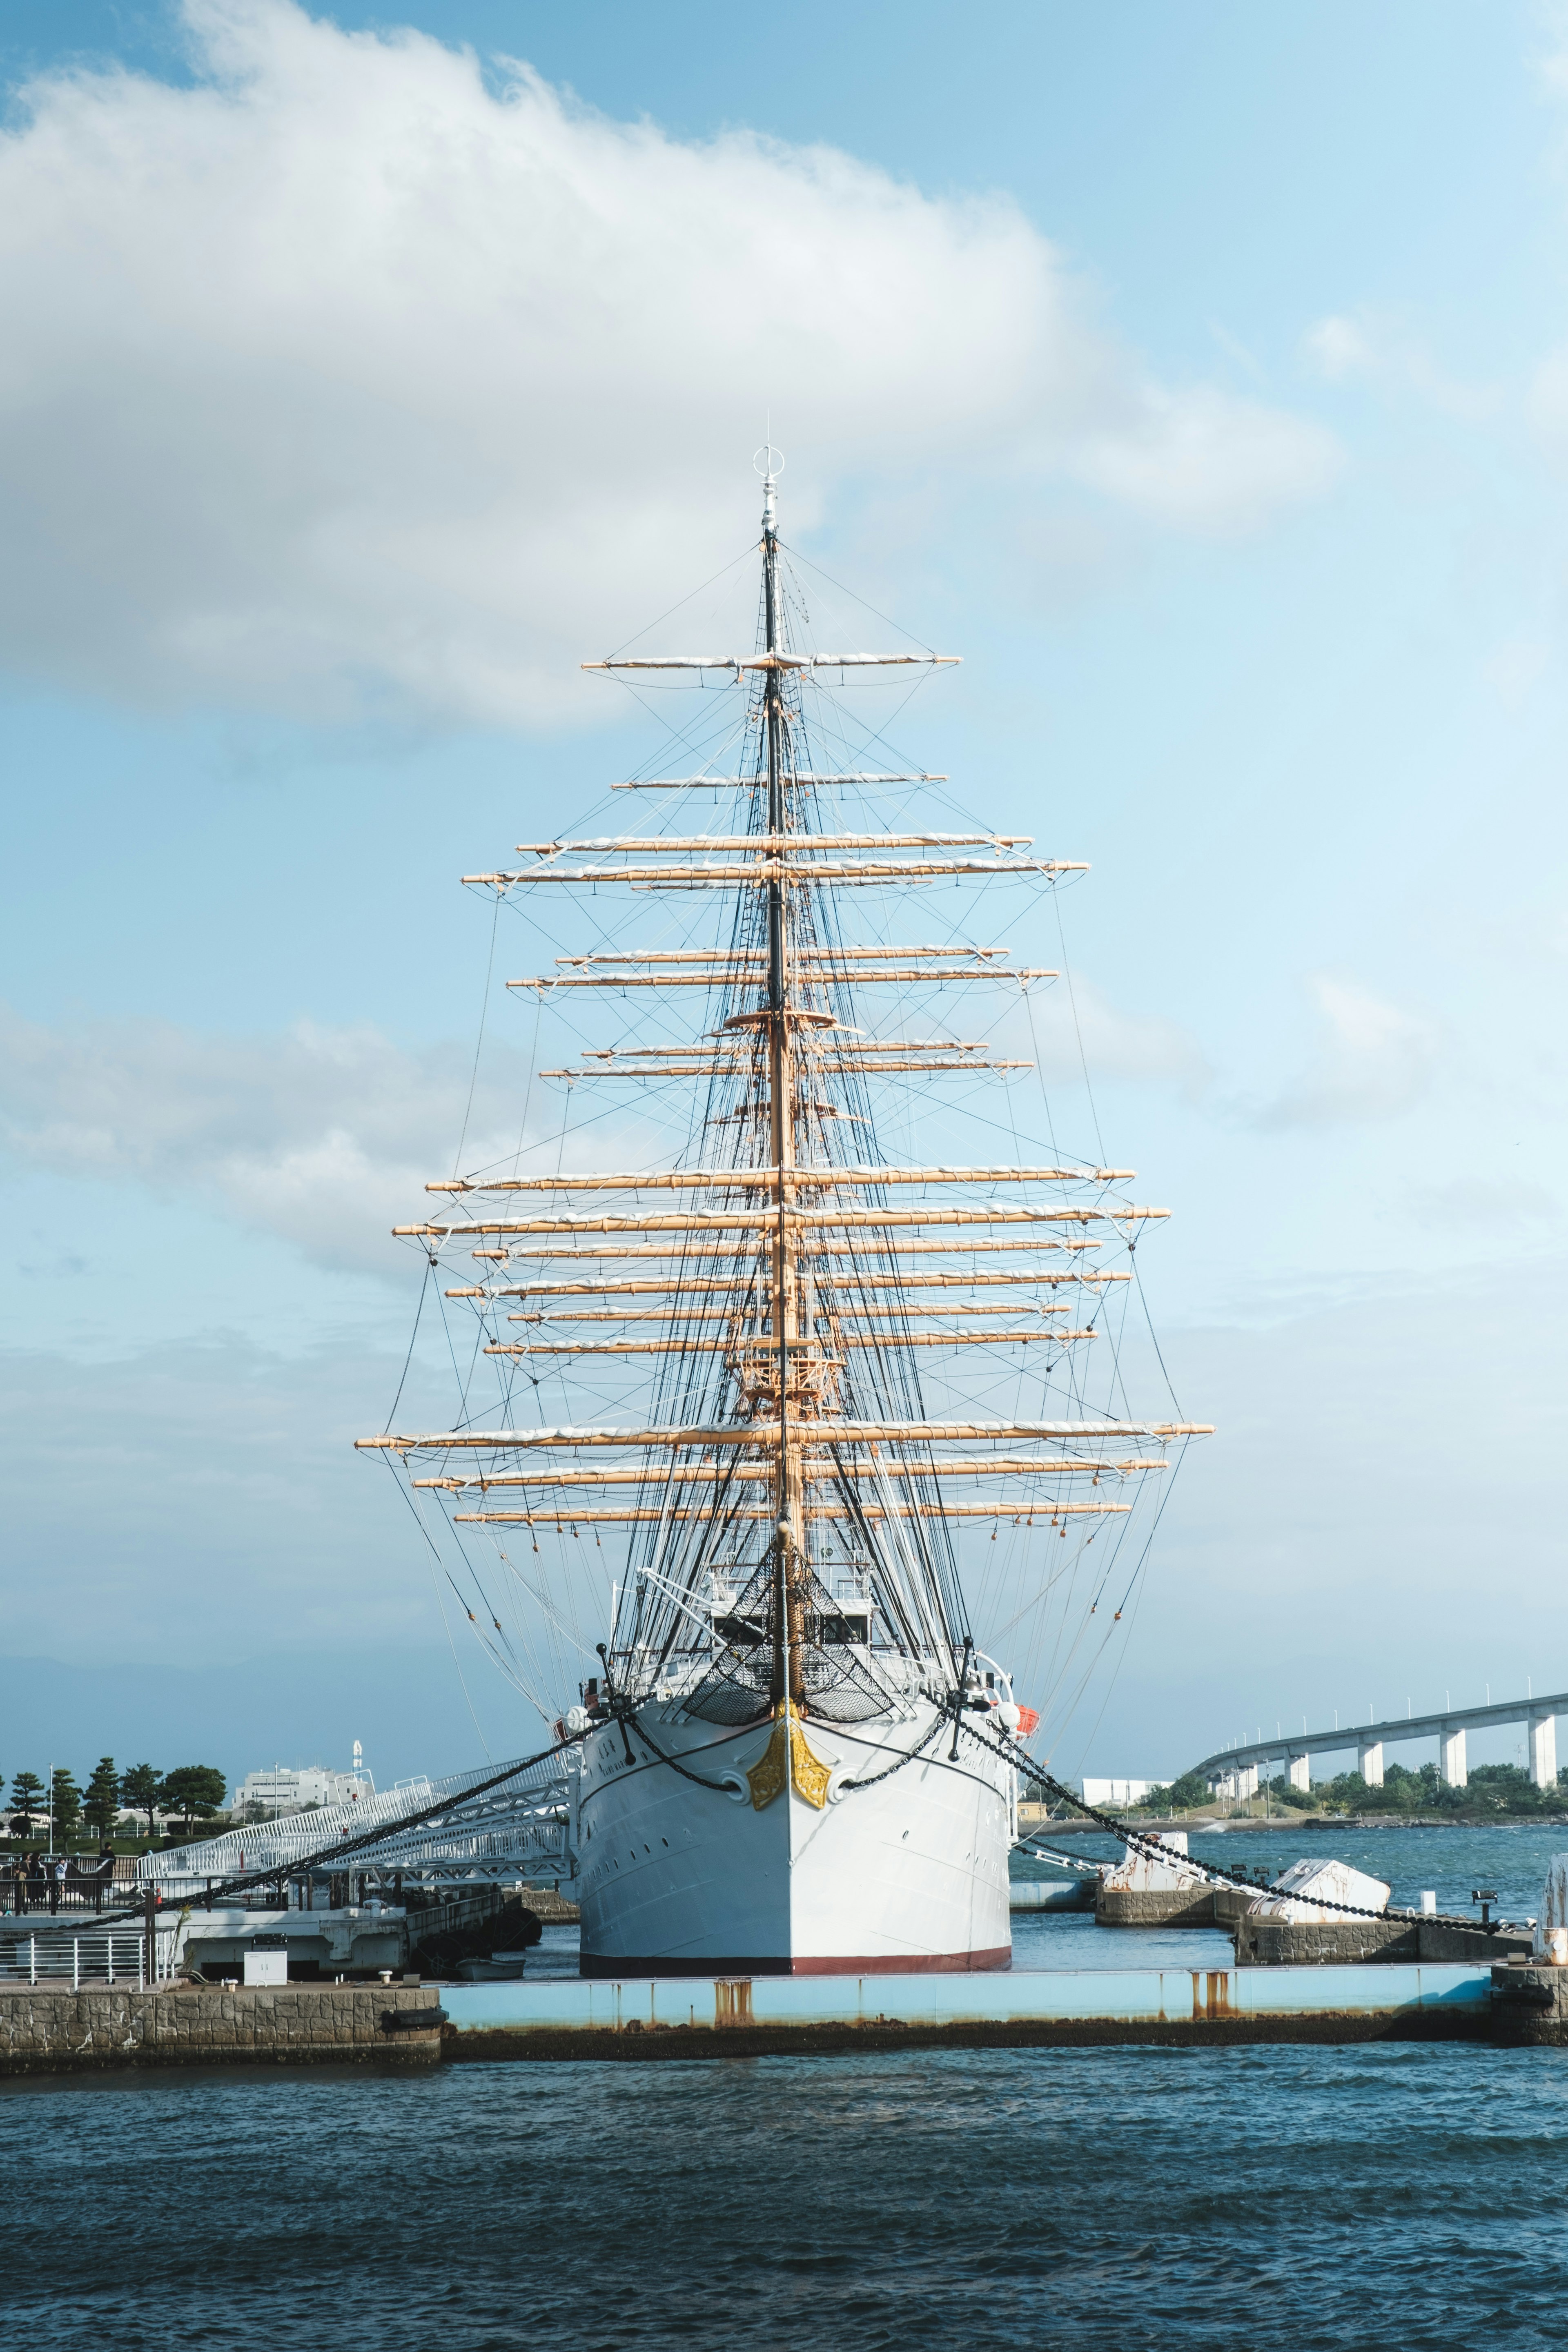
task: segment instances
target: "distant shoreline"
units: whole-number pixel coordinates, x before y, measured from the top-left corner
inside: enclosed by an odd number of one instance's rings
[[[1253,1818],[1193,1817],[1175,1822],[1166,1818],[1127,1818],[1127,1825],[1148,1834],[1170,1828],[1204,1834],[1274,1833],[1286,1829],[1321,1831],[1347,1829],[1370,1830],[1424,1828],[1450,1830],[1514,1826],[1568,1829],[1568,1816],[1492,1813],[1474,1816],[1337,1815],[1286,1813],[1265,1819]],[[1115,1835],[1100,1824],[1088,1821],[1045,1819],[1028,1824],[1028,1836]]]

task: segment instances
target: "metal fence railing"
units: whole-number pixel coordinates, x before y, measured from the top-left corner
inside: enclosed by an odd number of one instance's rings
[[[0,1863],[0,1914],[25,1916],[97,1914],[120,1907],[138,1892],[135,1856],[116,1857],[111,1870],[104,1869],[89,1857],[79,1864],[73,1859],[63,1878],[50,1865],[44,1871],[32,1871],[15,1862]]]
[[[38,1930],[0,1934],[0,1982],[30,1984],[59,1990],[94,1985],[121,1985],[142,1990],[173,1979],[176,1959],[177,1926],[153,1929],[153,1934],[132,1927],[66,1934]],[[149,1975],[149,1945],[153,1946],[152,1971]]]

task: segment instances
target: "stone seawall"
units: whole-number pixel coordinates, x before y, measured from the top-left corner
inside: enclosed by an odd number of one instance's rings
[[[1157,1890],[1098,1888],[1094,1905],[1096,1922],[1103,1927],[1215,1929],[1230,1932],[1258,1897],[1251,1890],[1201,1885]]]
[[[1515,1960],[1492,1968],[1492,2016],[1495,2039],[1505,2047],[1568,2046],[1568,1969]]]
[[[1403,1913],[1372,1919],[1290,1921],[1248,1915],[1235,1927],[1237,1964],[1242,1967],[1327,1966],[1372,1962],[1489,1965],[1530,1953],[1531,1938],[1522,1931],[1490,1933],[1458,1923]]]
[[[430,2062],[440,2057],[440,1991],[435,1987],[376,1985],[262,1987],[89,1988],[0,1987],[0,2075],[153,2064]]]

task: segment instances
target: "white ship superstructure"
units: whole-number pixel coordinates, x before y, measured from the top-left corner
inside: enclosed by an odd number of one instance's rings
[[[530,1377],[502,1417],[364,1441],[401,1458],[418,1497],[439,1497],[457,1530],[560,1530],[623,1545],[613,1621],[563,1723],[582,1740],[570,1827],[589,1973],[994,1969],[1009,1961],[1007,1855],[1016,1833],[1016,1775],[985,1728],[1032,1729],[1003,1665],[976,1650],[966,1606],[960,1543],[968,1521],[1037,1525],[1040,1544],[1117,1517],[1188,1425],[1089,1412],[1072,1366],[1127,1272],[1106,1262],[1159,1212],[1128,1198],[1129,1171],[1074,1164],[902,1164],[878,1147],[879,1108],[890,1087],[998,1066],[981,1040],[934,1029],[923,1003],[942,983],[1019,990],[1056,976],[926,926],[926,945],[856,934],[858,909],[901,890],[930,908],[930,885],[1080,872],[1013,835],[844,823],[843,793],[929,781],[830,767],[811,697],[858,672],[940,664],[936,654],[803,651],[786,628],[773,471],[765,477],[759,644],[752,655],[634,656],[585,667],[727,686],[745,710],[735,775],[644,780],[642,788],[726,793],[720,828],[529,843],[518,869],[464,879],[508,897],[572,888],[662,911],[673,892],[696,916],[681,944],[607,944],[515,987],[691,1012],[684,1038],[588,1048],[558,1079],[685,1084],[694,1106],[673,1164],[577,1172],[462,1176],[432,1186],[449,1207],[405,1234],[445,1263],[471,1251],[478,1276],[449,1288],[484,1318],[487,1354]],[[1046,1367],[1051,1411],[978,1411],[960,1368],[972,1355]],[[539,1402],[547,1371],[577,1387],[640,1373],[635,1411],[547,1420]],[[921,1004],[884,1034],[867,1006]]]

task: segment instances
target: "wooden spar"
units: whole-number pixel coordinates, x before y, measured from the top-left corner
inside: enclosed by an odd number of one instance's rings
[[[1028,1249],[1060,1254],[1079,1254],[1098,1251],[1103,1244],[1097,1239],[1060,1239],[1005,1240],[982,1236],[936,1242],[917,1240],[900,1234],[879,1241],[875,1245],[879,1255],[931,1254],[970,1255]],[[689,1254],[678,1242],[586,1248],[546,1244],[470,1252],[476,1259],[506,1263],[524,1258],[574,1263],[659,1259],[685,1266]],[[811,1261],[848,1258],[863,1262],[866,1250],[805,1239],[801,1245],[801,1257]],[[1078,1279],[1075,1274],[1061,1279]],[[744,1262],[737,1251],[737,1263]]]
[[[718,1446],[776,1446],[780,1436],[777,1421],[683,1425],[652,1424],[639,1428],[570,1424],[494,1431],[469,1430],[433,1434],[386,1433],[355,1441],[356,1450],[407,1451],[578,1446],[669,1449]],[[989,1443],[1023,1438],[1099,1444],[1110,1440],[1164,1439],[1213,1434],[1214,1424],[1099,1421],[854,1421],[807,1430],[809,1435],[845,1446],[873,1443]]]
[[[755,1277],[739,1267],[731,1279],[690,1279],[679,1271],[666,1276],[456,1286],[444,1289],[445,1297],[486,1299],[595,1297],[615,1294],[644,1296],[729,1296]],[[923,1272],[894,1275],[857,1272],[853,1286],[858,1290],[883,1288],[898,1291],[934,1287],[973,1288],[992,1286],[1097,1286],[1131,1280],[1131,1272],[1095,1270],[1056,1271],[1029,1267],[997,1270]]]
[[[610,1077],[661,1081],[671,1078],[700,1077],[730,1074],[742,1066],[732,1060],[718,1060],[703,1064],[668,1064],[654,1069],[615,1064],[598,1069],[577,1067],[540,1070],[539,1076],[572,1079]],[[1035,1066],[1032,1061],[991,1059],[968,1061],[866,1061],[846,1058],[845,1071],[860,1071],[874,1076],[903,1072],[926,1073],[1029,1070]]]
[[[1050,876],[1090,870],[1084,862],[998,857],[989,861],[952,859],[848,864],[818,862],[805,853],[795,857],[761,857],[749,864],[722,866],[603,866],[565,869],[545,862],[529,869],[463,875],[464,885],[509,887],[521,884],[548,882],[584,884],[644,883],[668,887],[736,888],[774,881],[834,881],[844,885],[920,882],[944,876]]]
[[[1169,1210],[1140,1206],[1110,1208],[976,1205],[973,1206],[873,1209],[784,1207],[784,1223],[795,1229],[871,1229],[910,1226],[1098,1222],[1120,1223],[1169,1217]],[[445,1225],[428,1223],[394,1227],[394,1236],[446,1240],[502,1233],[545,1234],[663,1232],[693,1234],[769,1230],[778,1220],[771,1211],[689,1211],[628,1214],[588,1213]]]
[[[556,958],[557,966],[626,966],[697,964],[732,971],[765,969],[766,958],[758,951],[717,949],[590,953]],[[797,969],[805,971],[829,971],[850,960],[908,960],[925,957],[966,958],[989,961],[1006,958],[1011,951],[995,948],[949,944],[882,947],[861,945],[804,951],[797,956]]]
[[[856,1063],[891,1054],[984,1054],[991,1050],[989,1042],[950,1039],[878,1039],[837,1030],[829,1024],[819,1025],[816,1033],[804,1032],[799,1042],[808,1051],[836,1067],[846,1060]],[[704,1064],[744,1073],[752,1070],[754,1058],[741,1039],[714,1031],[704,1037],[679,1045],[582,1049],[584,1061],[603,1062],[607,1065],[702,1060]]]
[[[559,991],[570,989],[622,992],[637,989],[699,988],[710,990],[722,985],[735,976],[722,967],[659,973],[630,972],[614,975],[541,975],[506,981],[508,990]],[[917,967],[861,969],[852,975],[857,986],[881,984],[951,984],[985,979],[1020,982],[1058,978],[1060,972],[1053,968],[981,967],[931,970]],[[830,968],[821,967],[806,976],[816,981],[832,976]]]
[[[1089,1459],[1013,1458],[907,1464],[895,1458],[853,1459],[839,1465],[808,1453],[803,1456],[803,1477],[809,1483],[830,1483],[840,1477],[909,1479],[1005,1475],[1128,1475],[1165,1470],[1170,1465],[1163,1457],[1117,1462]],[[519,1487],[565,1487],[643,1485],[652,1475],[663,1480],[664,1473],[647,1468],[594,1467],[565,1469],[540,1469],[468,1477],[450,1475],[411,1480],[413,1486],[455,1492]],[[773,1466],[760,1462],[721,1465],[710,1463],[679,1466],[674,1483],[679,1486],[773,1481]]]
[[[1066,1516],[1128,1515],[1134,1506],[1122,1502],[1057,1503],[1034,1501],[896,1504],[862,1503],[856,1517],[874,1524],[893,1517],[1010,1519],[1033,1525],[1037,1517],[1048,1525]],[[548,1507],[537,1511],[454,1512],[455,1523],[544,1526],[580,1524],[687,1522],[710,1518],[711,1507],[634,1507],[596,1509],[569,1509]],[[842,1508],[802,1506],[798,1516],[806,1522],[847,1522],[848,1516]],[[727,1520],[771,1522],[775,1515],[773,1506],[742,1507],[725,1514]]]
[[[738,1332],[731,1340],[718,1333],[704,1342],[681,1330],[656,1339],[501,1343],[489,1344],[481,1351],[488,1356],[648,1355],[687,1352],[696,1347],[713,1349],[734,1348],[748,1355],[774,1353],[780,1346],[779,1336],[748,1331]],[[919,1333],[835,1331],[830,1347],[891,1349],[1047,1343],[1059,1346],[1102,1336],[1092,1328],[1062,1331],[1054,1329]],[[814,1365],[835,1363],[836,1357],[792,1339],[789,1349]]]
[[[866,667],[956,666],[963,657],[943,656],[933,653],[881,655],[843,654],[795,655],[771,649],[765,653],[744,657],[704,656],[653,657],[617,657],[579,665],[587,672],[713,670],[734,672],[737,677],[747,672],[779,673]]]
[[[611,783],[611,793],[754,793],[766,780],[766,776],[634,776],[626,783]],[[782,776],[786,793],[815,790],[816,785],[837,783],[947,783],[947,776]]]
[[[775,1191],[782,1175],[790,1182],[810,1190],[916,1184],[994,1183],[1076,1181],[1098,1183],[1135,1181],[1137,1171],[1130,1169],[998,1166],[879,1167],[834,1165],[822,1167],[699,1169],[627,1172],[589,1172],[489,1180],[438,1180],[426,1183],[427,1193],[510,1193],[579,1191],[716,1189]]]
[[[706,1323],[733,1324],[738,1311],[734,1307],[687,1309],[679,1305],[659,1308],[611,1307],[582,1310],[553,1308],[534,1312],[511,1312],[506,1320],[534,1325],[654,1322],[667,1325],[678,1318],[681,1329]],[[904,1315],[936,1316],[1005,1316],[1030,1310],[1016,1299],[1002,1303],[949,1302],[905,1306],[901,1300],[859,1300],[852,1289],[843,1296],[836,1294],[830,1303],[819,1302],[818,1314],[839,1318],[853,1315],[889,1318]],[[1037,1304],[1033,1311],[1042,1315],[1065,1315],[1070,1311],[1067,1304]],[[754,1295],[753,1285],[746,1283],[749,1297]]]
[[[552,859],[559,856],[610,853],[645,855],[739,853],[773,856],[797,851],[982,846],[1012,848],[1032,846],[1034,836],[948,832],[828,834],[788,831],[775,833],[692,835],[610,836],[515,845],[517,853]]]
[[[889,1053],[938,1052],[983,1053],[990,1050],[988,1041],[963,1041],[954,1039],[883,1040],[866,1038],[841,1031],[830,1040],[826,1034],[818,1039],[806,1033],[800,1041],[813,1051],[831,1053],[835,1060],[846,1053],[860,1055]],[[650,1060],[710,1055],[738,1070],[749,1069],[753,1057],[735,1040],[726,1048],[709,1041],[723,1037],[723,1031],[715,1031],[704,1037],[681,1045],[583,1049],[584,1059],[610,1061],[624,1059]]]

